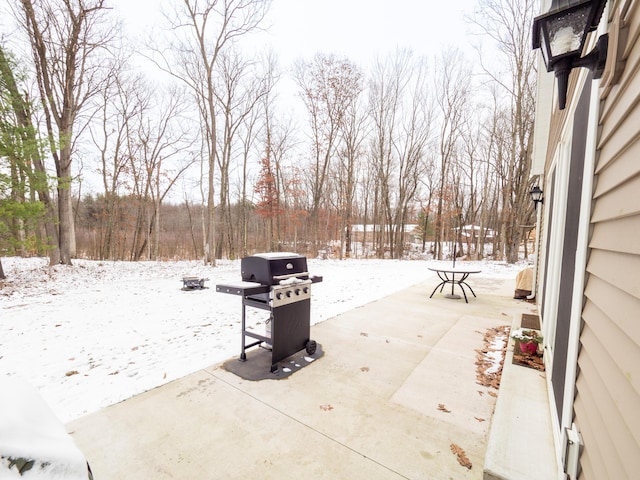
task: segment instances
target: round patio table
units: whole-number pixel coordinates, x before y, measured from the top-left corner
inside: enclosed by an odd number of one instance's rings
[[[451,284],[451,293],[444,294],[446,298],[457,299],[461,297],[453,292],[455,285],[458,285],[462,291],[466,303],[469,303],[464,286],[466,286],[475,298],[476,296],[470,285],[465,280],[472,274],[481,272],[481,270],[475,269],[455,267],[448,268],[438,267],[428,267],[429,270],[436,272],[436,273],[441,281],[434,289],[430,296],[431,299],[439,287],[441,293],[447,284]]]

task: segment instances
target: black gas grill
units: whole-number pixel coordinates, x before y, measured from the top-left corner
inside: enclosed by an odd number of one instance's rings
[[[246,349],[256,346],[271,348],[271,371],[275,372],[280,361],[303,349],[310,355],[315,354],[316,342],[310,339],[310,308],[311,284],[323,281],[321,276],[309,276],[306,257],[293,253],[278,253],[263,253],[246,257],[241,260],[241,282],[233,284],[224,284],[216,285],[216,292],[238,295],[242,297],[242,332],[240,360],[246,361]],[[246,329],[246,306],[269,311],[270,336],[257,334]],[[247,337],[254,339],[252,343],[247,344]]]

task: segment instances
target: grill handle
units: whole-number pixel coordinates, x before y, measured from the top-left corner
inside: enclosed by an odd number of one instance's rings
[[[273,276],[274,281],[275,280],[284,280],[290,278],[304,276],[309,276],[309,272],[297,272],[299,273],[286,274]]]

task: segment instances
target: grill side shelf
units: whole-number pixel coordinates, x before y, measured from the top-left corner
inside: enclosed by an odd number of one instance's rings
[[[242,296],[253,295],[257,294],[268,293],[270,288],[268,285],[264,285],[259,283],[249,282],[241,282],[233,284],[216,284],[216,292]]]

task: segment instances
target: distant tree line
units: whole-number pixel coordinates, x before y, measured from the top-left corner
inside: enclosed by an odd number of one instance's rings
[[[431,237],[434,258],[443,258],[443,242],[453,241],[467,251],[459,227],[470,224],[495,231],[493,255],[514,263],[528,226],[533,222],[533,206],[529,200],[535,71],[529,36],[534,0],[480,0],[471,23],[498,51],[498,61],[475,70],[460,49],[448,48],[430,60],[401,49],[363,69],[348,58],[322,53],[298,61],[289,72],[298,92],[304,116],[287,114],[277,94],[283,75],[273,51],[256,60],[243,52],[242,40],[262,25],[270,0],[182,0],[166,13],[165,35],[156,35],[141,48],[144,61],[156,67],[160,80],[152,83],[135,64],[141,60],[128,47],[108,0],[9,0],[5,10],[19,34],[0,38],[0,255],[48,255],[52,264],[70,264],[78,256],[100,259],[198,258],[213,266],[217,258],[242,256],[256,250],[295,249],[312,255],[336,239],[340,258],[352,256],[354,224],[377,226],[367,239],[377,257],[401,258],[406,254],[405,225],[416,224]],[[472,251],[482,257],[485,239],[480,235]],[[91,178],[95,180],[90,192],[83,191]]]

